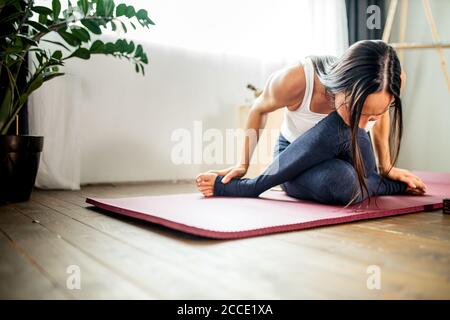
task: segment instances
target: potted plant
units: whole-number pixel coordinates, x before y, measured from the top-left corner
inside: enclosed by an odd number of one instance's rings
[[[10,202],[25,201],[29,199],[34,185],[43,144],[43,137],[18,134],[17,118],[29,95],[47,81],[64,74],[60,69],[66,60],[74,58],[88,59],[95,54],[104,54],[126,59],[134,64],[136,72],[144,74],[144,64],[148,64],[148,58],[141,45],[137,45],[132,41],[120,39],[114,42],[105,42],[95,37],[102,34],[103,28],[121,29],[125,32],[130,28],[136,29],[138,25],[148,28],[154,24],[144,9],[137,10],[133,7],[123,3],[116,5],[113,0],[78,0],[75,5],[68,1],[66,9],[62,9],[60,0],[51,0],[51,8],[34,4],[35,0],[0,0],[0,202]],[[59,35],[58,39],[45,37],[51,33]],[[44,48],[43,43],[51,43],[52,49]],[[16,124],[16,134],[8,134]],[[32,63],[29,68],[28,57]]]

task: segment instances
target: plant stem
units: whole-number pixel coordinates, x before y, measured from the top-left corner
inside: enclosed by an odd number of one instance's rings
[[[16,108],[16,110],[13,115],[4,127],[1,129],[0,134],[7,134],[7,132],[8,130],[15,118],[18,114],[22,108],[24,104],[24,103],[22,104]]]

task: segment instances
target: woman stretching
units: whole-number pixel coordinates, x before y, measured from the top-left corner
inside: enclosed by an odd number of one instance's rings
[[[426,187],[419,177],[406,170],[393,167],[398,155],[402,133],[402,109],[400,97],[401,69],[397,55],[392,47],[381,41],[365,40],[352,45],[340,59],[328,56],[306,58],[302,66],[292,66],[275,73],[269,79],[262,94],[257,98],[249,114],[246,129],[255,132],[256,141],[252,141],[251,136],[246,136],[241,163],[231,168],[199,174],[196,179],[198,189],[205,197],[220,196],[256,197],[263,192],[279,184],[289,196],[330,204],[347,204],[360,202],[371,196],[406,193],[423,195]],[[273,161],[261,175],[252,179],[240,179],[246,174],[260,131],[264,126],[266,114],[285,106],[285,114]],[[372,144],[367,132],[373,126],[373,139],[378,158],[378,168],[372,148]]]

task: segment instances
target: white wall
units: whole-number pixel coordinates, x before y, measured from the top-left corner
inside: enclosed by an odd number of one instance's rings
[[[197,52],[190,52],[185,49],[164,47],[149,43],[145,46],[150,60],[145,77],[134,72],[134,67],[126,62],[107,57],[97,57],[86,63],[78,64],[77,74],[81,76],[81,81],[90,85],[82,86],[84,95],[81,118],[86,131],[81,130],[81,183],[93,182],[191,179],[200,172],[211,168],[200,164],[184,165],[174,165],[171,160],[171,152],[176,142],[171,141],[172,131],[183,128],[193,132],[194,121],[202,121],[204,130],[211,128],[224,129],[237,127],[237,106],[253,95],[246,89],[247,81],[260,87],[267,76],[257,60],[243,57],[223,56]],[[91,83],[99,83],[94,88]]]
[[[435,171],[450,172],[450,94],[447,89],[444,76],[440,66],[439,57],[435,49],[411,50],[405,51],[403,67],[408,75],[402,98],[404,109],[404,139],[402,143],[398,166],[410,169]],[[431,33],[427,23],[421,1],[409,1],[409,11],[406,38],[406,42],[432,42]],[[450,42],[450,0],[430,0],[432,10],[441,40]],[[447,67],[450,73],[450,49],[444,49]],[[393,37],[391,41],[397,42],[399,29],[397,24],[393,30]],[[399,11],[397,11],[397,18],[399,18]]]
[[[77,59],[68,60],[64,68],[65,76],[46,83],[31,96],[31,134],[46,136],[37,183],[37,187],[52,188],[63,186],[74,189],[81,183],[192,179],[201,171],[232,165],[237,159],[227,164],[209,165],[199,162],[191,164],[174,164],[171,157],[172,151],[177,142],[171,140],[172,133],[179,129],[186,129],[193,135],[195,121],[202,121],[202,131],[212,128],[221,130],[238,128],[238,107],[246,101],[253,101],[253,94],[246,87],[249,82],[261,89],[270,73],[290,62],[282,59],[276,62],[243,56],[195,51],[189,49],[141,41],[150,59],[145,76],[135,73],[133,64],[111,57],[98,55],[85,62]],[[202,141],[194,140],[191,149],[194,153],[194,143],[201,147]],[[116,40],[108,35],[103,40]]]
[[[193,131],[194,121],[201,121],[204,129],[213,128],[222,134],[227,129],[238,128],[238,107],[254,96],[245,86],[250,82],[261,89],[271,73],[310,54],[340,54],[347,46],[347,37],[344,1],[326,0],[285,1],[281,7],[276,0],[266,0],[262,11],[257,11],[248,3],[235,13],[237,0],[230,4],[226,1],[208,11],[198,4],[210,2],[203,0],[195,1],[205,12],[186,5],[184,10],[179,10],[176,0],[167,2],[162,0],[154,3],[156,11],[149,10],[151,18],[155,14],[157,26],[148,32],[127,33],[127,39],[142,43],[149,57],[145,78],[134,72],[134,67],[126,61],[103,56],[94,56],[88,62],[77,59],[69,60],[63,69],[66,75],[46,83],[30,97],[30,133],[45,136],[45,142],[35,186],[45,188],[78,188],[80,183],[191,179],[204,170],[232,165],[234,162],[213,165],[203,164],[176,165],[172,162],[171,155],[175,142],[171,141],[171,134],[178,129]],[[104,40],[115,41],[117,34],[106,33]],[[205,16],[204,12],[220,13],[220,17]],[[164,42],[154,40],[155,31],[159,36]],[[49,5],[50,0],[38,0],[42,4]],[[143,0],[135,0],[141,5],[148,4]],[[262,12],[272,19],[266,21]],[[185,12],[190,8],[191,16]],[[224,6],[228,11],[221,11]]]

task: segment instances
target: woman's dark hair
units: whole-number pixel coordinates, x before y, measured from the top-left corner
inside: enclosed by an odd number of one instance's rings
[[[359,183],[359,191],[356,190],[350,205],[359,195],[363,196],[365,192],[370,197],[364,175],[364,165],[359,148],[357,136],[362,109],[366,99],[370,94],[382,91],[390,93],[394,99],[394,108],[390,115],[391,122],[389,136],[389,146],[391,158],[391,170],[398,157],[403,128],[402,117],[402,108],[400,96],[401,78],[401,66],[395,50],[391,46],[380,40],[363,40],[351,45],[340,58],[329,56],[310,56],[316,73],[328,92],[333,96],[338,93],[344,93],[349,113],[349,125],[351,129],[351,146],[353,158],[353,163]]]

